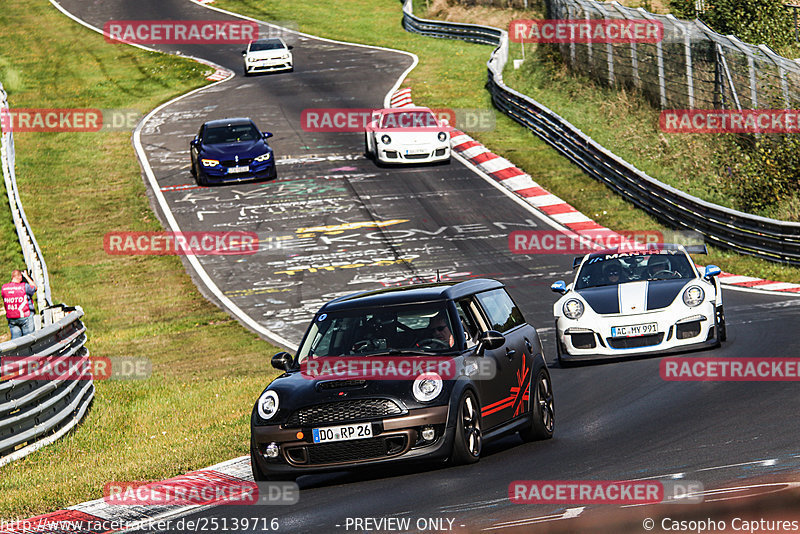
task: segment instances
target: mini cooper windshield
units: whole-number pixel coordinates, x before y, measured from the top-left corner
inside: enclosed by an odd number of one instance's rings
[[[686,255],[680,251],[668,250],[662,250],[655,252],[613,253],[590,258],[583,265],[576,279],[575,290],[601,286],[614,285],[637,281],[647,281],[671,279],[692,278],[697,276],[695,271]]]
[[[353,355],[368,356],[403,354],[424,354],[450,352],[456,348],[451,324],[443,302],[430,304],[383,306],[378,309],[354,309],[319,314],[311,326],[298,355],[298,364],[309,358]]]

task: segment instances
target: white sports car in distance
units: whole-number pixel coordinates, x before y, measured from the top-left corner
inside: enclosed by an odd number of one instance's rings
[[[405,107],[380,109],[373,112],[365,133],[366,154],[380,163],[426,163],[450,161],[450,132],[451,128],[445,119],[439,120],[429,108],[421,107]]]
[[[241,52],[244,58],[244,75],[247,76],[254,73],[282,70],[293,70],[293,57],[290,51],[293,47],[287,44],[280,38],[266,38],[251,41],[248,45],[247,49]]]
[[[664,353],[719,345],[726,337],[721,288],[716,277],[722,270],[710,264],[701,275],[683,245],[659,244],[630,250],[610,249],[591,253],[574,261],[578,269],[573,284],[567,285],[562,281],[555,282],[550,289],[562,295],[554,306],[557,340],[557,353],[559,362],[621,357],[633,354]]]

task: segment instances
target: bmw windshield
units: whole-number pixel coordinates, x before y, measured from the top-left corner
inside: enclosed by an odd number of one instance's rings
[[[576,278],[575,290],[604,286],[623,284],[628,282],[694,278],[696,273],[686,254],[680,251],[669,250],[594,255],[584,262]]]
[[[376,309],[356,309],[317,314],[298,354],[298,362],[301,363],[308,358],[339,356],[371,356],[415,353],[424,354],[449,352],[455,348],[453,330],[443,301],[439,303],[411,304],[382,306]]]
[[[261,137],[260,132],[251,124],[241,124],[229,125],[218,127],[209,127],[205,134],[204,143],[210,145],[233,143],[247,141],[255,141]]]

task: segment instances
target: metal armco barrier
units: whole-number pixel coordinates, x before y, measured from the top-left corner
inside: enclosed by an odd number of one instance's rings
[[[570,123],[551,110],[527,96],[511,89],[503,83],[502,71],[508,59],[508,36],[506,31],[482,26],[418,19],[413,14],[410,0],[406,0],[403,9],[403,25],[409,31],[435,37],[459,39],[496,45],[488,62],[488,88],[495,106],[513,119],[526,127],[592,177],[606,184],[621,195],[662,222],[675,228],[692,230],[702,233],[710,244],[774,261],[800,265],[800,223],[787,222],[748,214],[707,202],[658,181],[601,146]]]
[[[92,380],[79,380],[65,375],[63,380],[18,380],[11,376],[5,376],[0,379],[0,466],[20,458],[60,438],[81,420],[94,396],[94,385]],[[88,359],[88,351],[85,346],[85,328],[81,320],[84,312],[79,308],[64,308],[65,317],[54,323],[25,336],[0,344],[0,362],[6,363],[8,358],[34,356],[40,365],[52,365],[59,361],[74,361],[78,358]]]
[[[27,380],[3,375],[3,363],[13,357],[36,357],[40,364],[78,358],[88,359],[82,309],[53,304],[46,264],[24,211],[16,185],[14,138],[10,127],[3,128],[2,116],[9,111],[7,95],[0,83],[0,162],[13,218],[26,265],[38,286],[37,301],[43,320],[37,320],[37,329],[31,334],[0,344],[0,466],[23,457],[63,436],[82,419],[94,397],[93,379],[75,380],[67,377],[63,380]],[[0,273],[1,277],[11,273]]]

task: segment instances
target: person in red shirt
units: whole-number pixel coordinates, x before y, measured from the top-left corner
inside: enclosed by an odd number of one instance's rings
[[[31,297],[38,290],[36,285],[26,272],[14,269],[12,273],[11,282],[3,284],[1,292],[12,339],[33,333],[35,327],[33,302]],[[27,281],[23,283],[23,277]]]

